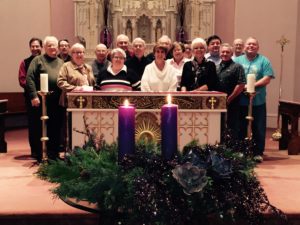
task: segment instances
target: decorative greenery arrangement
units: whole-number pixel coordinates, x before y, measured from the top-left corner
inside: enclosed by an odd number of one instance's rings
[[[153,143],[137,143],[135,154],[126,156],[121,162],[117,161],[118,156],[116,144],[108,145],[102,140],[96,142],[92,134],[90,140],[81,148],[76,148],[62,161],[52,161],[41,165],[37,174],[42,178],[59,185],[51,191],[60,198],[75,198],[97,204],[102,218],[109,218],[107,223],[101,220],[101,224],[151,224],[172,225],[195,224],[242,224],[238,222],[244,220],[243,224],[263,224],[265,211],[277,216],[286,225],[285,216],[280,210],[271,205],[264,191],[254,173],[255,162],[250,158],[251,142],[236,142],[229,136],[225,136],[224,145],[208,145],[200,146],[194,142],[185,147],[182,153],[177,155],[173,161],[164,161],[161,156],[159,147]]]

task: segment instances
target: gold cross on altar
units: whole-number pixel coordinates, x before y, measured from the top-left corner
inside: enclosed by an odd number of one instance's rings
[[[78,97],[76,101],[79,102],[79,108],[83,108],[83,103],[87,102],[86,101],[86,99],[81,96],[79,98]]]
[[[214,109],[214,104],[218,101],[214,98],[216,97],[210,97],[209,102],[211,105],[211,109]]]

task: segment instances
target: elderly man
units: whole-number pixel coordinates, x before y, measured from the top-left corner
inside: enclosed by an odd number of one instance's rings
[[[41,115],[41,101],[37,93],[40,89],[40,73],[48,73],[48,82],[49,92],[46,103],[47,105],[47,113],[49,117],[47,124],[47,133],[49,140],[47,143],[47,150],[48,158],[53,159],[57,159],[59,156],[60,134],[61,125],[62,121],[62,109],[59,105],[59,100],[61,92],[57,85],[57,78],[60,69],[63,64],[63,60],[57,57],[58,49],[58,41],[56,37],[52,36],[48,36],[44,39],[43,43],[45,54],[40,55],[35,57],[32,61],[29,67],[27,72],[26,83],[26,88],[30,97],[32,106],[39,109],[39,115],[37,115],[34,122],[36,126],[35,134],[35,143],[37,147],[37,160],[40,161],[42,160],[42,148],[40,139],[42,130],[40,117]]]
[[[91,64],[94,76],[95,76],[95,80],[96,80],[100,72],[101,71],[107,69],[110,63],[107,58],[108,52],[107,46],[101,43],[97,45],[95,51],[96,58]]]
[[[232,59],[233,51],[232,47],[227,43],[225,43],[220,45],[220,53],[221,61],[220,65],[217,70],[218,80],[219,78],[218,86],[217,90],[222,92],[227,93],[227,119],[226,121],[227,129],[231,130],[232,134],[233,134],[234,138],[238,138],[239,130],[239,126],[240,128],[238,117],[239,119],[240,109],[239,102],[240,98],[240,94],[243,90],[245,85],[245,78],[244,71],[243,67],[239,64],[235,63]],[[222,125],[223,130],[225,129],[224,124],[225,126],[225,117],[226,116],[222,115]]]
[[[244,43],[242,39],[238,38],[234,40],[233,45],[233,55],[232,57],[233,59],[243,54],[244,54]]]
[[[116,41],[116,45],[117,47],[122,49],[124,50],[126,54],[126,58],[128,59],[128,58],[132,57],[133,53],[129,51],[129,44],[130,44],[128,36],[125,35],[125,34],[121,34],[117,36]]]
[[[145,67],[150,63],[148,59],[144,56],[145,50],[145,42],[144,40],[140,38],[135,38],[132,43],[133,47],[133,51],[134,55],[132,58],[127,59],[127,61],[125,63],[126,66],[130,69],[134,71],[138,77],[138,78],[140,81],[144,72]]]
[[[58,45],[59,52],[58,57],[62,59],[65,62],[67,62],[71,60],[71,56],[69,54],[70,45],[68,40],[66,39],[61,39],[63,40],[59,40]]]
[[[166,59],[171,59],[173,57],[171,51],[170,51],[172,47],[172,42],[170,38],[166,35],[162,35],[158,40],[157,44],[158,44],[167,48],[167,49]],[[149,61],[151,62],[155,59],[154,57],[154,53],[152,52],[150,53],[146,56]]]
[[[220,52],[220,46],[222,42],[221,38],[220,37],[216,35],[213,35],[207,38],[207,47],[208,51],[205,55],[205,58],[209,61],[211,61],[215,63],[216,67],[221,63]]]
[[[265,146],[266,124],[266,86],[270,83],[272,78],[274,78],[274,73],[270,61],[264,56],[258,53],[259,48],[259,44],[257,39],[253,37],[249,37],[246,41],[244,50],[245,54],[241,56],[236,58],[235,61],[243,66],[245,73],[246,78],[250,74],[255,74],[256,78],[255,87],[256,94],[253,101],[253,115],[252,115],[254,119],[252,123],[252,136],[257,146],[254,153],[256,159],[259,163],[263,160],[262,156],[264,151]],[[249,98],[245,95],[242,95],[240,103],[241,107],[241,138],[245,138],[247,134],[247,120],[245,119],[248,113]]]

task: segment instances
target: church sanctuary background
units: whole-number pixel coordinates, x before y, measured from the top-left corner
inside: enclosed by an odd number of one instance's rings
[[[0,98],[7,97],[13,99],[9,106],[12,110],[21,110],[18,104],[23,104],[22,91],[18,83],[18,69],[20,61],[29,55],[28,40],[34,36],[43,38],[47,35],[55,35],[58,39],[67,38],[73,44],[78,36],[84,37],[87,42],[87,56],[91,59],[94,55],[93,50],[99,42],[101,32],[106,25],[111,31],[113,42],[117,34],[126,33],[132,41],[137,35],[146,40],[148,49],[151,49],[157,38],[163,34],[170,36],[174,42],[180,25],[178,18],[179,14],[176,0],[111,0],[107,21],[105,21],[103,14],[103,0],[0,0],[0,26],[1,34],[0,41],[1,49],[0,60],[1,64],[0,87]],[[191,0],[186,0],[186,12],[183,24],[187,37],[191,40],[196,37],[206,37],[212,34],[218,34],[226,42],[232,43],[234,38],[240,38],[245,39],[250,36],[258,38],[260,45],[260,52],[271,60],[277,77],[268,87],[268,127],[276,127],[277,111],[280,86],[282,90],[282,99],[300,102],[300,47],[300,2],[296,0]],[[289,40],[283,51],[278,41],[283,36]],[[282,75],[282,82],[280,83],[279,75]]]

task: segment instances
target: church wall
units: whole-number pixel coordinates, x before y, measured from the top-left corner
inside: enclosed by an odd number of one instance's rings
[[[231,44],[233,42],[234,36],[234,26],[235,20],[234,22],[235,16],[235,0],[216,0],[215,9],[215,16],[216,14],[215,23],[215,34],[216,34],[221,37],[221,38],[224,43],[226,42]]]
[[[23,92],[22,88],[19,87],[18,80],[18,70],[20,61],[29,56],[29,47],[28,43],[30,38],[34,36],[43,38],[50,33],[50,0],[0,0],[0,19],[1,39],[0,46],[2,53],[0,56],[1,67],[0,86],[0,92]]]
[[[251,0],[253,1],[236,0],[235,17],[235,36],[245,39],[250,36],[258,38],[260,45],[260,53],[268,57],[272,64],[277,78],[271,82],[267,89],[268,127],[276,127],[278,99],[279,93],[280,70],[281,60],[280,62],[281,47],[277,42],[283,34],[290,42],[284,49],[282,83],[282,99],[294,100],[294,89],[297,88],[295,80],[296,79],[295,70],[296,67],[295,56],[300,53],[296,53],[297,40],[299,46],[299,41],[296,36],[298,28],[297,23],[297,16],[299,13],[298,0],[290,0],[288,5],[285,0]]]
[[[52,34],[58,38],[59,39],[67,39],[71,42],[69,43],[73,43],[76,41],[75,36],[74,15],[74,4],[72,0],[51,0],[51,28]]]
[[[294,92],[294,100],[298,102],[300,102],[300,90],[299,86],[300,82],[300,50],[299,52],[300,48],[300,4],[298,1],[298,15],[296,29],[297,27],[296,42],[296,51],[297,49],[295,56],[295,75],[294,80],[295,78],[294,85],[295,85]]]

